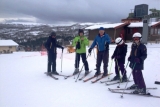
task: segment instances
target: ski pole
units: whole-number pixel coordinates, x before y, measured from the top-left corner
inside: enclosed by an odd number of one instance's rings
[[[137,63],[134,63],[132,71],[129,76],[129,80],[130,79],[131,75],[135,68],[136,64]],[[123,97],[123,95],[125,90],[124,89],[123,92],[121,96],[122,99]],[[125,86],[125,89],[126,89],[128,82],[128,80]]]
[[[112,73],[111,72],[112,65],[113,61],[113,60],[112,58],[110,69],[109,74]],[[106,83],[106,85],[108,81],[109,82],[108,80],[101,83]],[[110,74],[108,77],[109,80],[110,78],[109,79]]]
[[[85,63],[84,63],[79,73],[75,82],[77,82],[78,79],[80,75],[81,71],[82,73],[83,66],[84,68]],[[86,62],[89,55],[89,52],[86,58],[86,61],[84,62]]]
[[[95,60],[96,59],[94,49],[93,50]]]
[[[79,61],[78,56],[78,55],[75,51],[76,62],[75,60],[76,64],[75,63],[76,67],[75,66],[76,70],[79,65],[78,62],[79,62],[78,59]],[[74,78],[75,80],[75,76],[74,74]]]
[[[62,48],[61,59],[61,73],[62,71],[62,66],[63,54],[63,50]]]
[[[128,61],[126,66],[124,70],[125,70],[123,73],[122,77],[122,79],[126,71],[127,66],[128,66],[129,61]],[[119,81],[119,86],[118,84],[117,88],[120,88],[121,81],[120,83]]]
[[[109,74],[111,73],[112,63],[113,63],[113,59],[112,58],[110,69]],[[109,75],[108,77],[109,80]]]

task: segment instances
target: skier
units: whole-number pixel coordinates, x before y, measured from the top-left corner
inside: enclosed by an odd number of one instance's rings
[[[118,37],[115,41],[115,42],[117,45],[111,58],[114,59],[115,59],[115,70],[116,76],[112,79],[113,81],[116,80],[120,80],[120,76],[119,72],[120,72],[119,70],[121,70],[121,72],[122,76],[123,76],[121,80],[121,82],[126,82],[127,80],[126,71],[124,67],[126,54],[127,52],[127,45],[126,45],[121,37]]]
[[[55,31],[54,33],[53,31],[50,36],[48,38],[46,43],[45,44],[46,50],[47,48],[48,56],[48,66],[47,70],[48,74],[52,74],[59,75],[59,73],[57,73],[56,68],[56,63],[57,51],[57,47],[62,49],[62,53],[64,48],[64,47],[61,46],[57,44],[56,35]],[[51,69],[51,64],[52,66],[52,72]]]
[[[142,72],[142,71],[144,67],[144,61],[147,57],[147,49],[145,45],[141,43],[141,41],[142,35],[139,33],[134,33],[133,36],[133,41],[134,41],[131,47],[131,52],[129,58],[128,56],[128,61],[130,61],[130,66],[129,64],[130,68],[134,71],[132,71],[134,81],[135,85],[134,83],[131,87],[127,87],[130,89],[134,89],[136,90],[132,92],[135,94],[146,94],[146,87]]]
[[[84,36],[84,32],[83,29],[79,29],[78,33],[78,37],[77,35],[73,40],[72,44],[75,48],[76,46],[76,51],[75,55],[76,53],[75,58],[75,69],[73,75],[77,74],[78,72],[79,74],[79,68],[80,56],[82,59],[82,61],[84,65],[85,69],[85,74],[86,76],[89,72],[89,70],[88,63],[86,57],[86,46],[89,45],[89,42],[86,36]]]
[[[104,67],[103,65],[104,72],[102,77],[103,77],[107,76],[108,72],[107,68],[108,66],[109,49],[110,39],[109,35],[105,33],[105,29],[102,27],[99,28],[99,33],[95,38],[91,46],[88,51],[90,54],[92,50],[95,46],[96,44],[98,48],[97,61],[97,66],[96,64],[97,69],[97,73],[96,71],[95,75],[96,76],[100,75],[100,68],[102,60],[103,60],[103,63]]]

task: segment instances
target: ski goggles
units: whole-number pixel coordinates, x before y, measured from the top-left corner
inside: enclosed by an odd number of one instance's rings
[[[136,40],[140,40],[140,38],[138,37],[134,37],[133,40],[136,41]]]

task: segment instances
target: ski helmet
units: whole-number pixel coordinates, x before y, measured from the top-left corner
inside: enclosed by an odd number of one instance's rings
[[[78,34],[83,33],[84,35],[84,30],[83,29],[79,29]]]
[[[115,43],[119,45],[123,44],[123,39],[120,37],[118,37],[115,41]]]
[[[52,31],[54,32],[51,32],[51,36],[56,36],[56,32]]]
[[[134,33],[133,35],[133,39],[135,37],[137,37],[141,38],[143,36],[141,34],[137,32],[138,33]]]

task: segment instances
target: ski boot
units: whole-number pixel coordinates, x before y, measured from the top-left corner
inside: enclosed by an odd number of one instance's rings
[[[85,72],[85,76],[89,74],[89,70],[86,70]]]
[[[104,73],[103,73],[102,77],[104,77],[108,75],[108,73],[106,72]]]
[[[52,74],[52,72],[47,72],[47,75],[51,76]]]
[[[101,74],[100,71],[97,71],[94,76],[99,76]]]
[[[137,89],[131,93],[135,94],[146,94],[146,89],[144,88],[140,88],[142,89]]]
[[[120,79],[119,75],[117,75],[111,80],[113,81],[120,80]]]
[[[121,82],[127,82],[128,80],[127,76],[125,74],[122,78]]]
[[[76,68],[73,74],[74,75],[79,73],[79,69],[77,68]]]
[[[133,85],[127,88],[128,89],[138,89],[138,85],[134,84]]]
[[[53,71],[52,74],[56,75],[60,75],[59,74],[57,71]]]

